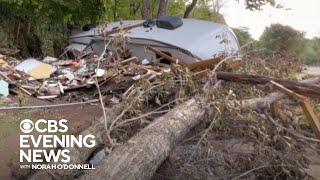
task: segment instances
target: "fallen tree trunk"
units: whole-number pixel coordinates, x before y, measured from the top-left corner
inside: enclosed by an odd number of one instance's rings
[[[265,85],[269,83],[271,82],[269,81],[274,81],[282,85],[287,88],[292,90],[300,94],[302,94],[308,96],[316,97],[320,97],[320,87],[305,83],[301,82],[296,82],[292,81],[273,78],[262,76],[256,75],[252,75],[240,74],[228,72],[215,72],[214,74],[216,75],[217,79],[239,83],[252,84],[260,84]]]
[[[182,139],[191,128],[198,124],[205,114],[205,110],[195,99],[191,99],[181,105],[174,108],[174,109],[163,116],[156,119],[155,121],[133,137],[125,144],[117,148],[110,153],[95,170],[88,173],[80,177],[80,179],[106,179],[110,180],[115,179],[150,179],[158,167],[167,157],[170,151],[176,142]]]
[[[104,121],[102,117],[100,119],[84,131],[79,134],[83,135],[88,134],[93,134],[97,139],[95,147],[89,149],[83,148],[70,148],[71,159],[73,163],[79,163],[79,164],[83,163],[88,159],[95,149],[103,144],[102,140],[103,138],[102,136],[104,132]],[[248,108],[261,109],[268,108],[272,102],[280,98],[281,100],[286,95],[280,92],[272,93],[265,97],[243,100],[237,103],[238,104],[240,103],[243,108]],[[29,178],[32,179],[41,179],[51,177],[53,176],[58,177],[64,176],[65,177],[72,177],[79,174],[79,171],[61,170],[57,171],[51,170],[45,171],[38,171]],[[117,116],[117,114],[121,113],[122,109],[123,109],[121,105],[117,105],[111,109],[108,109],[107,112],[109,121]],[[320,76],[301,81],[301,83],[316,84],[320,83]]]

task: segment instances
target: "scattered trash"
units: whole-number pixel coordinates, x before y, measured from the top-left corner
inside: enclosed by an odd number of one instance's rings
[[[48,64],[43,63],[35,59],[26,59],[28,60],[24,60],[22,63],[18,64],[15,68],[15,70],[21,71],[28,74],[35,79],[45,79],[49,78],[51,74],[55,72],[57,70],[55,67]]]
[[[59,81],[58,84],[58,85],[61,93],[64,94],[64,90],[62,85]]]
[[[150,61],[146,59],[143,59],[141,63],[144,65],[146,65],[150,64]]]
[[[9,85],[6,81],[2,80],[0,80],[0,95],[6,97],[9,95]]]
[[[84,76],[84,75],[86,71],[86,69],[82,67],[83,68],[79,68],[76,73],[78,76]]]
[[[103,69],[95,69],[95,74],[97,77],[101,77],[105,74],[105,70]]]
[[[53,99],[58,97],[58,95],[49,95],[47,96],[37,96],[37,98],[42,99]]]
[[[47,63],[51,63],[59,60],[57,59],[59,58],[52,57],[50,56],[46,56],[43,60],[43,62]]]
[[[141,79],[141,75],[139,75],[141,74],[137,75],[133,77],[131,78],[136,81],[137,80]]]
[[[65,75],[62,75],[70,81],[74,80],[75,77],[73,73],[68,69],[64,69],[63,71],[62,69],[62,73]]]
[[[0,84],[0,95],[7,96],[9,92],[9,83],[12,93],[19,89],[34,97],[51,101],[58,100],[66,100],[73,103],[54,104],[35,106],[23,106],[19,104],[14,107],[0,107],[0,110],[19,109],[50,108],[83,104],[96,103],[95,106],[114,105],[110,110],[111,118],[115,117],[110,126],[110,132],[123,132],[117,130],[123,130],[126,138],[135,131],[149,124],[160,115],[169,111],[167,118],[160,119],[169,128],[181,126],[172,126],[171,122],[180,120],[172,112],[185,117],[180,119],[185,128],[168,130],[172,132],[187,132],[186,128],[190,129],[191,124],[187,125],[182,122],[191,122],[195,125],[195,120],[204,122],[199,126],[208,128],[200,138],[197,144],[201,143],[202,137],[219,137],[221,128],[215,136],[209,136],[211,128],[217,123],[228,121],[224,126],[241,130],[241,134],[247,132],[241,128],[253,127],[247,134],[254,135],[253,141],[242,146],[226,146],[220,150],[235,149],[248,154],[248,161],[257,155],[251,152],[255,149],[253,145],[261,139],[265,139],[271,145],[276,145],[285,151],[282,141],[286,144],[293,142],[293,138],[289,136],[291,131],[281,132],[286,138],[277,141],[273,140],[279,137],[280,131],[274,131],[274,126],[269,126],[268,122],[277,123],[277,121],[269,120],[267,115],[251,110],[247,117],[238,106],[246,103],[238,103],[238,99],[243,96],[236,97],[237,91],[241,91],[241,88],[234,91],[228,87],[220,91],[221,80],[242,83],[269,85],[274,80],[283,92],[292,93],[291,89],[298,91],[304,90],[310,94],[320,96],[320,91],[319,87],[278,79],[254,75],[246,75],[228,72],[221,72],[228,68],[235,68],[242,62],[234,60],[230,62],[222,58],[215,58],[189,63],[163,52],[159,47],[148,46],[147,50],[154,54],[156,59],[150,58],[150,60],[129,56],[122,57],[108,52],[99,57],[94,54],[79,55],[75,59],[47,57],[41,62],[34,59],[28,59],[19,64],[10,62],[5,59],[0,62],[1,69],[1,64],[18,65],[14,68],[19,72],[25,72],[20,76],[14,76],[9,68],[0,72],[1,77]],[[111,152],[104,150],[96,149],[94,155],[88,162],[96,167]],[[197,151],[192,149],[182,152],[190,152],[187,162],[194,159],[200,160],[204,158],[209,159],[207,150],[199,152],[196,146]],[[176,105],[190,97],[198,97],[189,102],[183,108],[171,109]],[[303,102],[308,116],[315,117],[310,103]],[[214,121],[209,117],[210,113],[205,112],[211,110],[217,110]],[[112,137],[109,142],[121,142],[122,140],[112,133]],[[262,156],[266,152],[270,152],[272,158],[274,149],[262,149]],[[236,122],[231,114],[241,114],[241,118]],[[228,108],[226,120],[219,114]],[[198,89],[205,92],[204,96],[198,96]],[[267,127],[263,133],[255,133],[255,131]],[[29,74],[32,78],[41,80],[32,81],[24,74]],[[130,143],[135,141],[128,140],[129,144],[139,145],[144,143]],[[206,91],[210,88],[212,90],[219,87],[219,91]],[[220,144],[220,138],[213,138],[219,141],[213,143]],[[104,133],[96,133],[98,135],[104,138]],[[216,107],[203,109],[208,105]],[[226,157],[234,153],[226,152]],[[282,165],[281,155],[278,163]],[[222,64],[218,71],[214,70]],[[268,133],[276,133],[270,137]],[[174,160],[176,156],[167,158]],[[314,123],[319,121],[314,117]],[[103,127],[100,124],[93,127]],[[276,164],[272,159],[271,165]],[[197,112],[196,119],[193,112]],[[208,116],[205,120],[201,116]],[[314,140],[308,136],[307,140]],[[320,129],[316,126],[319,135]],[[243,163],[243,154],[240,159]],[[90,157],[81,158],[86,160]],[[164,145],[172,143],[165,142]],[[294,162],[290,160],[287,164]],[[251,121],[246,121],[246,117]],[[261,158],[266,159],[266,155]],[[244,93],[248,92],[247,88]],[[151,106],[143,106],[147,104]]]
[[[114,104],[119,104],[120,102],[119,98],[113,97],[109,100]]]
[[[9,67],[9,66],[5,60],[4,61],[4,56],[0,54],[0,67],[6,68]]]

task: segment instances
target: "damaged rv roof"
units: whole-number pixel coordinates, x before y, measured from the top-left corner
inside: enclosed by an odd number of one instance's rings
[[[140,26],[129,30],[127,34],[131,39],[139,39],[144,40],[153,41],[174,47],[191,53],[193,57],[199,60],[207,59],[221,55],[222,53],[232,55],[236,54],[239,50],[239,45],[236,37],[230,28],[224,25],[219,24],[207,21],[191,19],[182,19],[183,25],[172,30],[168,29],[160,28],[156,26],[145,28],[147,27]],[[71,41],[72,43],[81,41],[83,43],[90,43],[91,40],[100,36],[94,27],[93,29],[71,36]],[[123,21],[121,26],[128,26],[144,22],[141,20],[136,20],[134,21]],[[116,28],[120,26],[120,22],[115,22],[107,25],[107,29],[108,31]],[[84,40],[83,37],[88,37]]]

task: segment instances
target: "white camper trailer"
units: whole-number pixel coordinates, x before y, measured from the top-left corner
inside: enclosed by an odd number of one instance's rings
[[[239,46],[237,38],[231,29],[225,25],[223,25],[207,21],[191,19],[183,19],[175,17],[167,17],[162,19],[153,21],[151,20],[146,21],[140,20],[116,22],[108,24],[106,28],[108,32],[114,30],[121,26],[126,27],[132,26],[136,24],[143,24],[143,25],[135,27],[127,31],[126,35],[130,38],[129,47],[132,51],[132,55],[137,57],[141,60],[145,59],[152,60],[157,59],[156,55],[146,50],[146,46],[153,46],[175,59],[178,59],[188,64],[205,60],[223,55],[233,56],[237,56],[239,51]],[[103,37],[98,33],[98,27],[70,36],[70,44],[67,48],[68,50],[87,51],[93,51],[98,54],[101,54],[104,49],[105,42]],[[107,38],[107,40],[115,35],[116,34],[110,34]]]

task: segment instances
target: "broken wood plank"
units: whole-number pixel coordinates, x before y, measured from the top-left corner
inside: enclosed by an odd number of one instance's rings
[[[138,62],[138,58],[134,56],[132,57],[131,57],[120,62],[123,66],[124,65],[131,63],[129,62]]]
[[[192,77],[195,79],[199,79],[203,78],[208,77],[208,73],[210,73],[210,70],[208,69],[204,69],[206,70],[199,71],[192,74]]]
[[[231,70],[237,68],[243,64],[243,60],[239,58],[236,58],[228,57],[224,59],[220,57],[215,57],[217,58],[213,58],[206,60],[204,60],[197,62],[186,65],[188,66],[189,70],[193,71],[206,70],[206,69],[209,70],[213,69],[214,67],[220,63],[224,64],[223,65],[223,69]],[[221,61],[225,61],[226,62],[221,62]]]
[[[158,118],[151,124],[145,128],[133,137],[126,143],[113,150],[102,162],[96,169],[80,177],[79,179],[107,179],[111,180],[116,179],[116,180],[133,179],[150,179],[158,168],[167,157],[174,144],[181,140],[190,129],[199,123],[205,113],[205,109],[194,99],[192,99],[178,106],[163,116]]]
[[[187,65],[188,64],[184,63],[178,59],[174,59],[174,58],[166,54],[160,50],[156,48],[151,46],[147,46],[147,49],[162,57],[166,59],[172,63],[174,64],[178,64],[182,66],[187,67]]]
[[[237,103],[243,104],[242,105],[243,108],[262,109],[269,108],[270,105],[274,102],[285,97],[286,96],[284,93],[280,92],[273,92],[266,96],[252,99],[243,100]],[[315,85],[320,83],[320,76],[316,77],[314,77],[300,81],[300,83],[309,84],[313,84]]]
[[[300,102],[300,104],[305,113],[305,114],[311,125],[318,139],[320,139],[320,121],[316,114],[315,113],[311,104],[310,100],[308,98],[307,100]]]
[[[242,59],[237,58],[235,59],[230,60],[226,62],[225,62],[227,70],[228,69],[232,69],[230,70],[235,69],[236,69],[243,65],[244,64],[244,60]]]
[[[300,94],[302,94],[306,96],[316,97],[320,97],[320,87],[318,86],[313,85],[309,84],[296,82],[292,81],[273,78],[263,76],[255,75],[240,74],[228,72],[213,72],[215,76],[216,75],[217,79],[234,82],[238,83],[251,84],[258,84],[265,85],[273,81],[277,82],[281,84],[285,87],[294,91]]]
[[[291,90],[276,82],[272,81],[270,83],[276,88],[279,90],[296,99],[299,101],[301,106],[315,133],[318,138],[320,139],[320,122],[314,111],[310,101],[307,97],[301,95]]]
[[[106,37],[112,34],[118,33],[118,32],[122,31],[126,31],[130,30],[134,28],[143,26],[143,23],[140,23],[136,24],[130,25],[123,27],[121,27],[107,31],[103,31],[100,35],[104,37]]]
[[[193,63],[187,65],[188,67],[191,71],[197,69],[201,70],[206,69],[211,69],[222,60],[220,57],[216,57],[218,58],[214,58],[210,59],[197,62]]]
[[[21,91],[30,96],[34,95],[27,90],[16,83],[7,76],[2,72],[0,70],[0,75],[4,77],[5,79],[9,81],[9,83],[15,86],[21,90]]]

